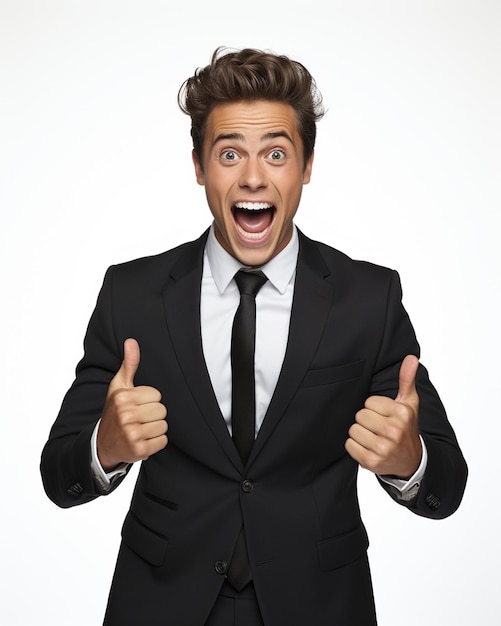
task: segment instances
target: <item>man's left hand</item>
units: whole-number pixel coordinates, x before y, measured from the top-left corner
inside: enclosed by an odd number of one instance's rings
[[[345,444],[346,451],[363,467],[379,475],[390,475],[397,478],[408,479],[415,473],[421,461],[422,449],[419,433],[418,422],[419,399],[415,385],[415,380],[419,362],[416,356],[408,354],[402,362],[399,375],[399,389],[395,400],[382,396],[372,396],[367,399],[363,408],[355,416],[355,422],[348,431],[349,437]]]

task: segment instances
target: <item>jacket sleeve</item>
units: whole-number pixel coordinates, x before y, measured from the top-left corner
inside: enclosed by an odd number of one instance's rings
[[[419,398],[419,429],[427,449],[428,457],[426,469],[418,493],[409,502],[400,499],[395,489],[380,480],[383,487],[395,501],[419,515],[431,518],[440,519],[451,515],[458,507],[462,499],[467,479],[467,466],[439,395],[431,382],[426,368],[420,363],[416,379],[416,387]],[[398,274],[394,271],[389,291],[384,331],[371,385],[371,395],[383,395],[394,398],[397,396],[400,365],[407,354],[420,355],[419,346],[409,318],[401,302],[402,293]]]
[[[93,430],[101,415],[110,381],[118,370],[123,359],[122,348],[117,341],[114,330],[112,293],[113,289],[113,267],[107,271],[93,314],[89,323],[84,342],[84,356],[77,366],[75,380],[65,396],[57,418],[51,429],[48,440],[43,450],[41,460],[41,472],[44,488],[49,498],[59,506],[66,508],[93,500],[102,493],[93,478],[90,465],[90,444]],[[113,481],[112,487],[116,488],[123,476]]]

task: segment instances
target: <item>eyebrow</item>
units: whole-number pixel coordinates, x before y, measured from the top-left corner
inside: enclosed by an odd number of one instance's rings
[[[216,145],[218,142],[228,140],[233,140],[245,142],[245,138],[243,134],[239,133],[222,133],[217,136],[213,142],[212,146]],[[261,137],[261,141],[265,141],[276,138],[281,137],[285,137],[291,144],[295,144],[294,143],[290,135],[285,131],[278,131],[274,132],[269,132],[265,134]]]
[[[262,140],[274,139],[275,138],[282,137],[286,138],[292,145],[294,143],[291,136],[285,131],[278,131],[276,132],[270,132],[265,134],[262,138]]]

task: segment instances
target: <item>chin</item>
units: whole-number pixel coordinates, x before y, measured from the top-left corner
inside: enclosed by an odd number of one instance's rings
[[[269,261],[275,255],[274,251],[268,251],[256,249],[257,250],[246,250],[238,249],[233,252],[232,255],[243,264],[249,266],[258,267],[263,265]]]

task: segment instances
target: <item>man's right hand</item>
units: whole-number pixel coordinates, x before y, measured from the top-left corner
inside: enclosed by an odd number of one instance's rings
[[[165,419],[167,412],[166,407],[161,402],[161,394],[157,389],[147,386],[134,387],[134,379],[140,360],[140,347],[135,339],[129,338],[124,343],[124,358],[120,368],[110,383],[102,416],[97,435],[97,450],[99,461],[105,471],[110,471],[120,463],[132,463],[139,460],[144,460],[167,446],[167,423]]]

